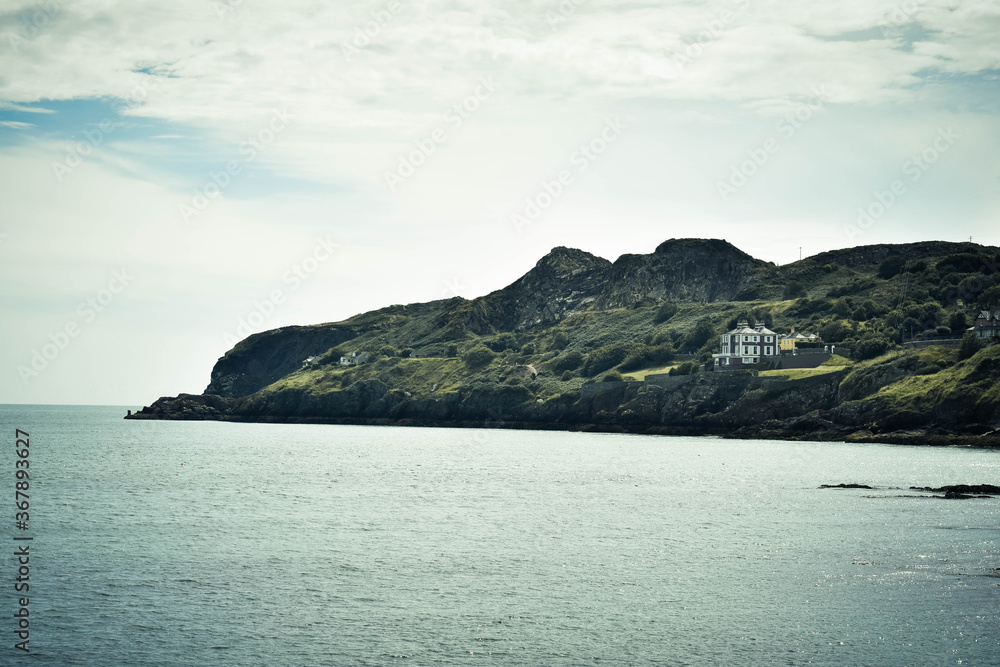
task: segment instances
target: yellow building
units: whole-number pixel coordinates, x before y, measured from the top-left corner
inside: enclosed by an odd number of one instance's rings
[[[781,352],[790,352],[794,350],[799,343],[807,343],[818,342],[818,338],[816,334],[804,335],[800,333],[797,334],[793,333],[789,335],[779,337],[779,348]]]

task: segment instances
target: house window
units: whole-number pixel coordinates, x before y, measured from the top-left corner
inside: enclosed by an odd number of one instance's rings
[[[766,348],[766,352],[764,353],[768,356],[770,356],[773,354],[772,349],[770,346]]]
[[[745,364],[749,364],[753,363],[753,360],[750,358],[746,358],[746,357],[742,359],[742,362]]]

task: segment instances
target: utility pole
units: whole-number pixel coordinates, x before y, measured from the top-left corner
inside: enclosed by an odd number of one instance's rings
[[[802,259],[802,248],[800,245],[800,262]],[[970,239],[971,241],[971,236]]]

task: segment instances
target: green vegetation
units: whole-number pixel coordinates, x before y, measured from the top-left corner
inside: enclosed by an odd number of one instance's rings
[[[978,423],[993,423],[988,401],[998,404],[996,360],[1000,346],[988,346],[965,331],[978,304],[1000,305],[1000,256],[967,243],[835,251],[787,265],[756,267],[732,301],[693,297],[683,290],[663,291],[660,282],[638,283],[616,300],[604,302],[593,298],[564,309],[561,295],[537,304],[520,292],[508,302],[497,296],[471,301],[459,299],[384,308],[334,324],[297,328],[282,345],[265,346],[268,336],[280,337],[280,332],[266,332],[237,345],[226,357],[247,376],[266,380],[235,398],[240,406],[257,405],[261,414],[312,410],[312,414],[329,414],[332,394],[340,398],[338,405],[367,406],[374,395],[381,402],[374,414],[392,414],[390,406],[429,405],[446,399],[484,406],[498,414],[521,405],[529,417],[558,405],[570,412],[586,407],[583,384],[646,378],[649,374],[691,375],[718,350],[719,335],[736,327],[738,321],[761,322],[778,333],[818,334],[817,346],[834,345],[839,353],[816,369],[760,370],[761,376],[803,379],[848,370],[843,380],[832,379],[831,397],[850,410],[839,417],[844,423],[871,418],[873,422],[894,424],[891,410],[900,411],[899,426],[920,422],[910,411],[942,419],[973,410]],[[371,352],[370,362],[354,367],[339,367],[339,357],[357,351]],[[296,335],[306,339],[332,329],[321,348],[293,345]],[[650,419],[661,413],[637,400],[629,419]],[[909,338],[951,345],[915,348],[900,345]],[[664,387],[683,385],[705,390],[707,377],[691,382],[663,382]],[[712,413],[736,399],[728,397],[710,406]],[[257,371],[268,364],[282,366],[281,373]],[[812,411],[811,396],[793,405]],[[302,369],[302,359],[318,356],[318,363]],[[971,383],[978,395],[958,384]],[[700,400],[686,396],[677,405]],[[815,410],[834,410],[833,402]],[[753,409],[749,418],[763,420]]]

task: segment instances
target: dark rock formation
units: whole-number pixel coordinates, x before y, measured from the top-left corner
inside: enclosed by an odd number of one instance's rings
[[[613,308],[626,306],[645,300],[659,301],[668,300],[684,302],[706,302],[731,299],[751,282],[751,277],[772,265],[752,257],[723,240],[713,239],[672,239],[661,244],[652,254],[644,255],[627,254],[619,257],[610,268],[605,287],[594,304],[599,308]]]
[[[590,306],[606,283],[610,261],[580,250],[557,246],[522,277],[508,286],[474,301],[475,308],[484,314],[492,326],[501,331],[514,331],[542,324],[551,324],[559,321],[571,314]]]
[[[227,397],[233,397],[249,395],[300,368],[303,361],[309,357],[320,355],[332,348],[357,336],[357,331],[347,327],[330,325],[284,327],[252,335],[238,344],[218,360],[211,374],[211,381],[204,393]]]

